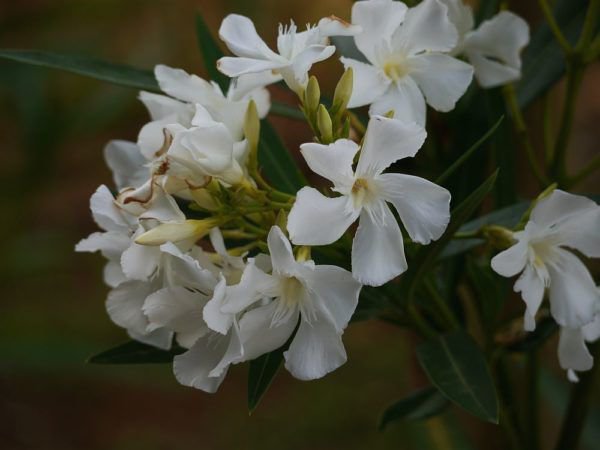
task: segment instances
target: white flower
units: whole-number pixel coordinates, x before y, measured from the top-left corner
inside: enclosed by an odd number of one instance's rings
[[[593,367],[594,359],[587,348],[586,342],[592,343],[600,338],[600,314],[597,314],[592,322],[580,328],[570,328],[562,327],[560,333],[558,351],[558,356],[561,367],[567,371],[568,379],[573,382],[577,382],[578,378],[576,372],[589,370]]]
[[[457,28],[459,35],[459,40],[452,53],[464,55],[474,67],[476,79],[483,88],[490,88],[505,84],[519,79],[521,75],[521,51],[529,42],[529,26],[522,18],[509,11],[502,11],[490,19],[483,22],[478,28],[474,30],[473,12],[470,7],[461,0],[440,0],[447,5],[450,20]]]
[[[265,72],[241,76],[231,82],[228,91],[224,94],[216,83],[207,81],[195,75],[191,75],[180,69],[176,69],[163,65],[156,65],[155,70],[155,76],[162,91],[179,100],[191,110],[190,121],[194,113],[196,104],[201,105],[210,115],[213,120],[224,124],[235,140],[241,140],[243,136],[243,127],[244,119],[249,102],[254,99],[260,119],[266,117],[270,108],[270,94],[264,87],[265,86],[281,79],[270,72]],[[184,122],[174,121],[170,123],[179,123],[186,127]]]
[[[283,346],[299,326],[289,348],[284,354],[285,366],[296,378],[307,380],[319,378],[336,369],[347,360],[341,337],[356,307],[361,286],[352,277],[350,273],[336,266],[316,265],[311,261],[300,262],[295,260],[290,243],[276,225],[268,234],[268,246],[271,258],[272,274],[268,275],[252,263],[248,264],[239,284],[228,289],[225,300],[220,309],[223,314],[242,314],[239,320],[239,333],[242,349],[241,361],[252,359]]]
[[[382,115],[394,110],[396,119],[424,124],[426,117],[426,103],[439,111],[447,112],[453,109],[458,99],[464,94],[472,79],[473,67],[447,54],[455,47],[458,37],[457,30],[447,17],[447,7],[438,0],[425,0],[414,8],[407,9],[403,3],[391,0],[369,0],[356,2],[352,10],[352,21],[362,27],[362,33],[355,36],[355,42],[370,64],[347,58],[340,58],[345,67],[352,67],[354,75],[354,86],[348,107],[353,108],[370,104],[370,115]]]
[[[355,278],[363,284],[377,286],[385,283],[405,271],[407,267],[403,246],[402,234],[394,216],[386,202],[393,203],[412,241],[424,244],[439,238],[445,230],[449,220],[450,193],[445,189],[426,180],[415,176],[393,173],[382,173],[388,166],[400,159],[414,156],[425,140],[425,130],[420,126],[378,116],[373,116],[369,123],[356,169],[353,171],[353,160],[360,147],[352,141],[341,139],[327,146],[311,143],[301,145],[301,151],[311,170],[334,183],[333,190],[342,196],[328,198],[314,188],[306,187],[300,190],[288,218],[288,228],[292,242],[298,245],[324,245],[332,243],[339,239],[352,223],[359,219],[359,226],[352,245],[352,271]]]
[[[511,277],[523,272],[514,286],[515,292],[520,292],[526,304],[525,318],[525,330],[535,329],[535,316],[542,302],[545,289],[548,289],[551,313],[557,323],[563,327],[578,329],[592,321],[598,311],[599,295],[590,273],[581,261],[570,249],[578,251],[588,257],[600,258],[600,207],[593,201],[584,197],[570,194],[556,189],[551,195],[539,201],[533,209],[529,221],[523,230],[514,233],[515,245],[495,256],[491,262],[492,267],[500,276]]]
[[[184,254],[170,242],[161,246],[161,250],[175,257],[168,260],[169,266],[163,266],[163,272],[171,278],[165,283],[165,287],[148,296],[143,303],[143,311],[148,321],[146,328],[148,333],[158,329],[168,329],[175,333],[175,338],[179,345],[189,350],[174,359],[174,373],[180,383],[210,392],[215,392],[223,380],[230,364],[241,360],[241,347],[234,314],[227,315],[228,329],[221,333],[209,329],[204,319],[208,304],[221,303],[227,284],[238,283],[245,266],[242,258],[230,256],[225,248],[222,236],[218,228],[214,228],[210,233],[211,242],[217,254],[209,254],[196,247],[189,253]]]
[[[269,72],[277,74],[282,78],[292,90],[299,94],[303,91],[308,80],[308,72],[314,63],[322,61],[330,57],[335,51],[335,47],[328,44],[328,37],[335,35],[351,35],[357,33],[359,29],[334,17],[322,19],[316,27],[308,27],[306,31],[298,32],[296,25],[292,22],[288,28],[280,24],[277,42],[278,54],[271,50],[259,36],[250,18],[230,13],[223,21],[219,31],[219,36],[236,57],[223,57],[217,63],[219,70],[230,77],[237,77],[247,74]]]

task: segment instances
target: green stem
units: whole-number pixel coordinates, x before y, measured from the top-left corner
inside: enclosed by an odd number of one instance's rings
[[[551,171],[558,182],[562,186],[567,180],[566,165],[566,157],[568,145],[574,117],[577,96],[583,75],[583,68],[579,66],[576,59],[567,63],[567,85],[561,123],[553,153],[554,156]]]
[[[539,375],[539,363],[538,356],[536,351],[532,351],[527,354],[526,367],[526,374],[527,390],[525,410],[525,421],[527,433],[527,444],[529,450],[535,450],[539,449],[539,389],[538,385]]]
[[[357,115],[349,111],[348,114],[349,114],[351,126],[355,129],[355,131],[361,135],[361,137],[365,135],[366,131],[366,128],[360,120]]]
[[[460,328],[460,324],[458,320],[453,312],[449,307],[445,299],[441,297],[441,296],[431,280],[425,280],[425,286],[429,294],[430,294],[443,318],[447,324],[449,324],[452,330],[456,330]]]
[[[542,187],[547,186],[549,181],[542,171],[538,164],[532,144],[529,138],[527,127],[518,103],[515,90],[514,85],[510,84],[504,87],[503,92],[506,104],[510,110],[515,131],[525,151],[530,165],[534,175]]]
[[[581,436],[592,397],[591,395],[595,379],[595,375],[598,368],[599,364],[595,364],[592,369],[582,374],[578,383],[573,385],[567,411],[555,450],[572,450],[578,448],[578,444]],[[600,343],[596,342],[592,347],[591,352],[596,358],[600,357]]]
[[[550,98],[550,94],[548,93],[542,98],[543,116],[543,138],[546,164],[551,164],[553,157],[553,134],[552,117],[551,113],[552,111]]]
[[[570,54],[572,50],[571,45],[565,37],[563,33],[555,19],[552,11],[547,1],[548,0],[538,0],[539,5],[552,32],[555,38],[565,54]]]
[[[575,47],[575,51],[579,53],[584,52],[592,40],[593,39],[597,21],[600,16],[600,0],[590,0],[587,12],[579,39]]]

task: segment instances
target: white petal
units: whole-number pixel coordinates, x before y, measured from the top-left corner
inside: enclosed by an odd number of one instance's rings
[[[383,95],[388,88],[391,82],[382,70],[374,66],[349,58],[342,57],[340,59],[346,69],[352,68],[353,72],[353,86],[351,98],[348,104],[348,108],[354,108],[370,104]],[[361,2],[365,4],[370,2]],[[393,3],[400,4],[398,2]]]
[[[322,312],[335,327],[336,331],[340,333],[345,329],[353,314],[357,306],[361,285],[353,278],[351,273],[339,267],[326,265],[317,265],[313,271],[310,271],[307,280],[308,288],[317,299],[318,303],[318,307]]]
[[[136,281],[128,281],[109,291],[106,306],[108,314],[112,321],[118,325],[126,329],[141,335],[147,334],[147,329],[148,321],[142,310],[143,303],[150,294],[154,292],[156,286],[152,283],[147,283]]]
[[[226,299],[226,280],[222,275],[219,282],[215,287],[212,298],[207,302],[203,310],[203,316],[204,320],[210,329],[222,334],[227,334],[233,323],[234,316],[230,313],[225,313],[221,311]]]
[[[230,314],[235,314],[241,312],[259,300],[267,296],[266,294],[271,292],[276,283],[276,280],[256,266],[254,259],[250,258],[243,273],[239,284],[227,287],[226,292],[226,297],[220,308],[221,313]]]
[[[157,247],[147,246],[136,244],[134,241],[127,250],[124,251],[121,257],[121,265],[124,273],[129,279],[147,281],[158,269],[161,257],[161,250]]]
[[[141,91],[138,97],[146,107],[151,117],[152,121],[159,121],[166,118],[173,118],[177,122],[183,122],[188,125],[192,112],[191,106],[180,101],[167,96]]]
[[[572,370],[568,370],[567,373],[567,379],[572,383],[577,383],[579,382],[579,378],[576,373],[576,372]]]
[[[472,8],[462,0],[440,0],[448,7],[448,16],[453,25],[456,27],[459,35],[459,40],[468,32],[472,30],[474,26],[474,20]]]
[[[217,62],[217,67],[221,72],[230,77],[237,77],[242,75],[280,69],[289,66],[289,62],[276,60],[278,61],[240,57],[222,57]]]
[[[528,240],[521,240],[507,249],[497,254],[491,261],[491,268],[497,273],[505,277],[511,277],[521,272],[524,268],[528,259]]]
[[[437,0],[424,0],[415,7],[408,9],[403,23],[392,36],[392,44],[394,48],[406,51],[409,56],[426,51],[436,51],[443,52],[452,50],[458,41],[458,34],[456,28],[450,21],[448,17],[447,7]]]
[[[114,261],[108,261],[105,265],[103,271],[103,280],[109,287],[114,288],[127,280],[122,270],[121,265],[119,260]]]
[[[210,333],[197,341],[191,349],[184,353],[175,357],[173,363],[173,370],[176,378],[181,384],[199,389],[209,393],[215,393],[222,382],[226,374],[226,368],[221,368],[219,376],[210,376],[210,374],[226,356],[232,340],[232,335],[223,336],[216,333]],[[234,359],[229,354],[227,359]],[[241,353],[241,349],[238,345],[238,352]],[[230,353],[235,353],[233,347]]]
[[[149,220],[151,219],[162,223],[173,222],[183,222],[186,218],[185,214],[180,209],[174,197],[168,194],[159,188],[155,188],[153,194],[152,203],[148,209],[139,216],[140,220]]]
[[[172,345],[173,334],[171,331],[164,328],[161,328],[148,333],[142,334],[137,333],[131,330],[128,330],[128,335],[133,339],[140,342],[165,350],[169,350]]]
[[[349,139],[339,139],[333,143],[328,145],[324,145],[316,143],[305,143],[300,146],[301,152],[309,167],[313,172],[333,182],[336,186],[341,187],[353,183],[354,173],[352,167],[355,156],[359,149],[359,145]]]
[[[362,32],[362,27],[347,22],[333,15],[320,19],[317,25],[320,36],[326,37],[339,36],[354,36]]]
[[[426,137],[425,129],[415,123],[406,123],[399,120],[391,119],[380,116],[373,116],[370,120],[367,129],[356,170],[357,178],[364,175],[371,176],[379,174],[394,162],[407,157],[413,157],[421,147]]]
[[[535,328],[535,316],[542,302],[545,288],[543,279],[531,265],[527,265],[521,276],[519,277],[514,286],[514,292],[520,292],[523,299],[526,304],[526,310],[524,318],[524,329],[527,331],[533,331]]]
[[[169,265],[164,277],[167,283],[173,286],[183,286],[208,294],[214,289],[218,281],[214,274],[210,270],[203,268],[198,260],[188,253],[184,253],[177,245],[170,242],[160,245],[160,250],[170,256],[167,259]]]
[[[351,201],[346,195],[333,198],[326,197],[314,188],[304,187],[297,193],[295,202],[289,214],[287,226],[291,241],[298,245],[326,245],[337,241],[357,218],[360,210],[355,210],[350,203]]]
[[[270,230],[267,239],[268,246],[274,273],[287,275],[296,273],[298,264],[295,259],[290,242],[278,226],[273,226]]]
[[[155,66],[154,73],[157,80],[162,91],[171,96],[189,103],[199,103],[205,106],[212,104],[219,95],[211,83],[195,75],[191,75],[181,69],[176,69],[160,64]]]
[[[583,334],[581,329],[573,328],[569,328],[561,327],[558,348],[558,355],[560,366],[565,370],[570,369],[576,371],[583,371],[590,370],[593,366],[593,357],[589,352],[585,343]]]
[[[390,85],[387,91],[373,102],[369,111],[369,115],[386,115],[389,111],[394,111],[394,120],[402,121],[406,123],[410,123],[415,122],[420,125],[424,126],[426,119],[426,103],[423,94],[413,79],[409,76],[405,76],[404,78]]]
[[[102,230],[119,232],[126,234],[130,229],[130,223],[125,216],[125,213],[115,205],[115,200],[111,192],[105,185],[101,185],[90,198],[90,207],[94,220]]]
[[[313,64],[326,60],[335,53],[335,46],[315,45],[311,45],[294,57],[293,63],[291,68],[293,72],[293,81],[286,76],[286,71],[281,71],[284,79],[290,88],[296,92],[301,92],[300,89],[304,89],[308,81],[308,72]]]
[[[404,19],[407,9],[406,5],[401,2],[389,0],[373,0],[365,1],[355,2],[352,8],[352,22],[362,28],[362,32],[356,35],[354,39],[357,47],[372,63],[375,60],[376,48],[380,41],[389,40],[394,32],[400,25]]]
[[[500,85],[519,78],[521,65],[520,51],[529,43],[529,26],[522,18],[508,11],[502,11],[491,19],[483,22],[478,29],[468,34],[465,39],[464,50],[468,57],[476,66],[476,75],[479,83],[484,87],[491,87]]]
[[[590,257],[600,257],[600,214],[600,206],[590,199],[583,196],[574,195],[560,190],[555,190],[551,195],[537,203],[531,215],[531,220],[540,226],[552,227],[560,231],[562,244],[575,249]]]
[[[163,327],[167,328],[175,332],[178,343],[185,348],[190,348],[198,339],[209,331],[202,317],[202,310],[207,300],[206,296],[179,286],[162,289],[148,296],[145,301],[142,309],[149,322],[148,331]]]
[[[112,140],[104,147],[104,157],[108,166],[112,171],[115,184],[118,190],[128,187],[132,187],[136,188],[142,185],[149,177],[148,169],[144,166],[147,162],[136,143],[120,140]]]
[[[360,218],[359,226],[353,241],[352,252],[352,273],[355,279],[364,285],[375,286],[382,285],[404,272],[408,268],[404,252],[402,235],[396,220],[387,205],[383,204],[381,208],[382,215],[379,219],[384,223],[376,223],[368,212],[363,209]]]
[[[269,48],[259,36],[251,20],[247,17],[235,14],[230,14],[222,22],[219,31],[220,37],[234,54],[241,57],[257,59],[277,59],[281,58]]]
[[[552,317],[562,326],[573,328],[578,328],[592,321],[598,310],[598,302],[600,302],[600,296],[593,279],[584,264],[574,255],[568,251],[558,249],[559,257],[547,265],[550,276],[549,294]]]
[[[585,340],[588,342],[594,342],[600,338],[600,310],[595,316],[594,320],[588,324],[587,324],[582,327],[582,331],[584,335]],[[600,307],[600,303],[598,306]]]
[[[422,91],[428,104],[438,111],[446,112],[454,109],[456,102],[463,96],[472,80],[474,67],[450,56],[441,54],[424,54],[413,57],[409,60],[412,68],[411,75]]]
[[[286,369],[296,378],[303,380],[311,380],[320,378],[344,364],[347,358],[340,334],[331,323],[321,317],[320,320],[313,321],[309,324],[302,319],[298,330],[288,350],[284,354]]]
[[[284,345],[292,334],[298,322],[298,311],[291,315],[289,320],[272,324],[274,314],[277,307],[277,301],[273,301],[268,304],[251,310],[245,313],[242,317],[239,323],[240,331],[240,337],[244,351],[243,361],[250,360],[277,349]]]
[[[433,240],[437,240],[444,232],[450,220],[450,192],[444,188],[422,178],[403,174],[388,173],[380,176],[378,181],[383,197],[394,205],[406,230],[413,241],[423,244],[428,244]]]
[[[81,241],[75,246],[75,251],[80,252],[93,252],[100,251],[104,257],[114,260],[118,260],[123,252],[129,247],[131,241],[128,235],[117,232],[96,232]]]
[[[178,120],[176,115],[171,115],[162,119],[149,122],[142,127],[138,135],[137,144],[144,157],[149,161],[151,161],[158,157],[163,149],[166,140],[165,131],[170,124],[177,124]]]
[[[268,90],[264,89],[264,87],[277,82],[281,80],[281,76],[273,73],[269,70],[264,72],[254,73],[241,76],[231,81],[227,95],[228,99],[232,101],[240,101],[249,98],[254,98],[257,103],[257,108],[261,119],[266,114],[265,107],[260,105],[260,101],[256,101],[256,96],[262,98],[266,95],[268,98]]]

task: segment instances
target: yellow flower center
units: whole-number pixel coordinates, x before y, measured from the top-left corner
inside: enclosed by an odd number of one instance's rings
[[[384,68],[384,72],[388,78],[392,79],[393,81],[397,81],[404,77],[409,73],[410,69],[405,58],[403,57],[395,57],[385,63]]]

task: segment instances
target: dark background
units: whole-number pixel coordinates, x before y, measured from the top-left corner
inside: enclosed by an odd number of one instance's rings
[[[392,425],[384,434],[376,431],[377,419],[386,406],[426,382],[414,361],[412,335],[377,321],[351,325],[344,337],[350,362],[324,379],[312,382],[297,381],[283,370],[253,416],[246,413],[246,366],[234,366],[217,395],[210,395],[177,385],[169,366],[86,366],[86,357],[126,340],[125,332],[111,323],[104,310],[105,287],[101,279],[102,259],[99,255],[77,254],[72,250],[77,241],[96,229],[88,209],[89,197],[98,185],[112,180],[100,153],[107,140],[118,138],[133,140],[147,116],[134,91],[69,74],[0,61],[0,378],[0,449],[161,449],[184,448],[223,449],[409,449],[502,448],[496,427],[480,423],[453,407],[436,419]],[[272,44],[276,35],[276,24],[293,18],[301,25],[332,13],[349,20],[351,0],[306,1],[246,0],[208,1],[188,0],[0,0],[0,48],[31,48],[77,53],[148,68],[161,62],[205,76],[195,38],[193,14],[200,10],[215,34],[222,17],[231,12],[249,15],[259,31]],[[586,77],[576,119],[572,145],[581,159],[571,161],[575,168],[597,151],[600,117],[599,68],[595,66]],[[556,363],[556,341],[546,346],[546,368],[542,373],[543,441],[554,439],[569,387]],[[304,123],[275,120],[291,150],[312,137]],[[331,91],[342,69],[334,60],[315,67],[324,90]],[[583,443],[590,449],[600,440],[600,414],[594,409]],[[526,16],[535,21],[535,2],[515,2]],[[519,174],[522,196],[534,195],[526,172]],[[597,190],[597,177],[592,179],[579,190]],[[561,85],[551,98],[559,102]],[[473,444],[466,444],[465,427]],[[285,94],[275,91],[273,96],[285,99]]]

